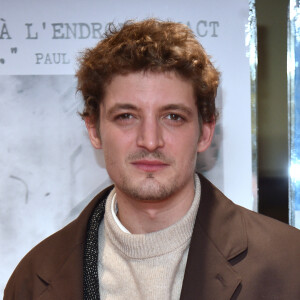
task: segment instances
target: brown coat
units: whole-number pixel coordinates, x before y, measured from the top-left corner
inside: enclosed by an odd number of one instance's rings
[[[201,175],[201,196],[200,207],[196,220],[190,248],[182,290],[181,299],[221,300],[232,299],[256,300],[265,299],[300,300],[300,234],[298,230],[274,220],[249,211],[234,204]],[[110,187],[95,197],[76,220],[35,247],[20,263],[12,275],[5,289],[4,300],[69,300],[78,300],[83,298],[83,247],[85,239],[87,222],[94,207],[108,195]]]

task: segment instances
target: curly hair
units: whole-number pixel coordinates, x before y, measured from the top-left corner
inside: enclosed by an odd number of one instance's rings
[[[209,57],[195,37],[192,31],[184,24],[167,21],[162,21],[155,19],[149,19],[139,22],[127,21],[120,29],[110,23],[103,39],[93,48],[85,50],[79,60],[79,68],[76,74],[78,81],[77,90],[82,93],[84,103],[84,107],[83,111],[80,115],[84,118],[89,117],[92,122],[98,122],[99,118],[99,106],[105,95],[105,88],[110,82],[115,75],[127,74],[133,72],[145,71],[156,72],[174,72],[186,79],[190,81],[193,85],[200,122],[208,123],[216,120],[217,116],[215,105],[215,100],[219,79],[219,73],[212,64]]]

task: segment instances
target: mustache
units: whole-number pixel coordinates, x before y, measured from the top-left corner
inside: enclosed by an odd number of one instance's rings
[[[130,162],[140,160],[146,158],[153,159],[157,159],[166,164],[171,164],[175,161],[164,154],[158,150],[152,151],[154,152],[149,152],[146,150],[140,150],[140,151],[133,153],[129,154],[126,160]]]

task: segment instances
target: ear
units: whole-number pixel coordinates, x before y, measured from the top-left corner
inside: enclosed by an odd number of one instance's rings
[[[99,135],[99,131],[97,128],[97,121],[96,123],[91,121],[91,119],[87,117],[84,118],[86,119],[84,119],[86,127],[88,131],[90,141],[94,148],[98,149],[102,149],[102,145],[101,140]]]
[[[198,142],[197,152],[204,152],[210,145],[213,137],[215,126],[215,121],[208,123],[203,123],[202,126],[202,133],[200,138]]]

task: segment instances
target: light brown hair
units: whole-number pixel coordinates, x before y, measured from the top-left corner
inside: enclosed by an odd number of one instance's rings
[[[89,117],[91,121],[95,123],[99,121],[99,106],[105,94],[105,88],[115,75],[141,71],[160,72],[174,72],[188,80],[193,84],[198,109],[199,119],[202,122],[211,122],[216,120],[217,114],[215,106],[215,100],[219,79],[219,74],[212,64],[209,57],[195,37],[193,33],[187,26],[180,23],[165,21],[160,21],[156,19],[149,19],[139,22],[127,21],[120,29],[111,24],[108,28],[105,34],[105,38],[98,43],[96,47],[86,50],[79,59],[79,68],[76,75],[78,79],[78,84],[77,88],[82,94],[84,102],[84,108],[81,114],[82,118]]]

